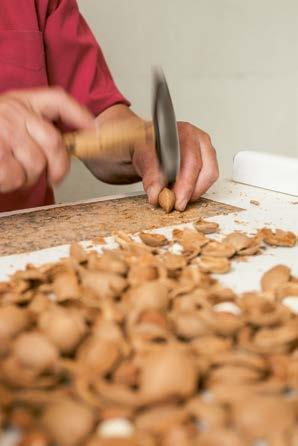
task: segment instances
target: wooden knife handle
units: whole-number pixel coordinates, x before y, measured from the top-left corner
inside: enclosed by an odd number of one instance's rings
[[[120,156],[122,152],[127,152],[128,149],[136,144],[155,142],[154,128],[152,122],[145,122],[141,124],[139,120],[135,122],[108,123],[97,131],[82,131],[64,134],[63,139],[65,147],[71,155],[75,156],[82,159],[94,159],[112,151]]]

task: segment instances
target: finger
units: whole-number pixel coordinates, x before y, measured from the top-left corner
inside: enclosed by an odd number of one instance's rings
[[[153,205],[157,205],[158,201],[158,197],[160,192],[166,185],[165,178],[160,168],[159,163],[154,145],[150,145],[139,146],[134,152],[133,157],[133,163],[136,170],[142,179],[144,189],[148,196],[149,203]]]
[[[12,144],[12,151],[15,158],[22,166],[24,170],[26,176],[26,180],[24,186],[29,187],[34,185],[38,180],[45,169],[46,165],[46,159],[43,152],[41,148],[32,137],[31,137],[28,132],[26,128],[22,133],[21,138],[19,133],[19,138],[14,140]]]
[[[27,129],[29,134],[36,142],[40,146],[46,161],[49,181],[54,184],[61,182],[68,172],[70,167],[70,160],[63,144],[62,137],[61,135],[53,125],[42,119],[32,115],[26,122]]]
[[[24,170],[20,163],[15,159],[9,147],[5,143],[4,141],[0,141],[0,193],[8,193],[20,189],[24,184],[26,180],[26,175]]]
[[[66,93],[63,89],[55,87],[56,88],[40,89],[28,93],[28,98],[34,110],[46,118],[51,121],[61,120],[65,124],[77,129],[91,129],[95,128],[95,122],[94,117],[88,110],[88,109],[79,104],[76,100]]]
[[[217,159],[216,152],[209,138],[209,142],[208,140],[201,141],[202,168],[198,178],[196,186],[194,192],[192,196],[192,201],[196,200],[207,191],[218,178],[219,174],[219,171]]]
[[[192,196],[198,177],[202,164],[198,135],[198,130],[189,124],[183,123],[178,123],[178,127],[181,153],[181,161],[180,170],[173,189],[176,196],[176,200],[175,209],[183,212]]]

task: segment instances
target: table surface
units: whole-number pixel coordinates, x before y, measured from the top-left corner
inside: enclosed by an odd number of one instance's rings
[[[16,254],[57,246],[78,241],[108,236],[117,231],[135,233],[145,229],[151,229],[195,221],[202,217],[208,217],[235,212],[238,208],[214,201],[203,199],[192,205],[183,213],[175,212],[167,214],[160,208],[155,208],[149,205],[147,198],[143,195],[118,198],[104,199],[94,202],[86,202],[43,209],[11,214],[0,218],[0,256]]]
[[[146,228],[170,236],[173,228],[187,226],[200,216],[210,216],[210,220],[218,222],[221,227],[221,236],[235,230],[253,234],[258,229],[264,226],[294,231],[298,234],[298,199],[295,197],[235,183],[229,180],[221,180],[211,188],[201,201],[193,206],[185,214],[175,213],[166,216],[161,210],[153,210],[147,203],[144,197],[125,196],[124,201],[117,197],[73,205],[21,213],[7,214],[0,218],[1,237],[0,246],[4,251],[0,261],[0,280],[5,280],[16,270],[25,268],[26,264],[31,263],[38,265],[51,261],[56,261],[68,254],[70,239],[84,240],[82,245],[100,251],[102,247],[93,243],[92,238],[101,235],[106,235],[104,247],[113,248],[115,241],[107,235],[116,229],[134,233]],[[232,273],[220,276],[221,282],[232,287],[238,292],[258,288],[261,274],[278,263],[283,263],[292,268],[293,274],[298,275],[298,245],[294,248],[268,248],[263,255],[249,258],[247,262],[233,262]],[[16,234],[18,239],[18,243],[7,237]],[[64,229],[63,234],[59,233],[60,223]],[[45,249],[38,249],[45,246],[52,246]],[[73,228],[67,233],[67,227]],[[257,201],[259,205],[250,202]],[[55,236],[51,239],[53,230]]]

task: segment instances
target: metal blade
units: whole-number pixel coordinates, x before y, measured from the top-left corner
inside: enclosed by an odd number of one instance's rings
[[[177,125],[174,109],[169,90],[164,74],[161,70],[154,70],[154,100],[153,119],[156,138],[156,147],[157,153],[161,167],[169,184],[175,182],[180,166],[180,148]]]

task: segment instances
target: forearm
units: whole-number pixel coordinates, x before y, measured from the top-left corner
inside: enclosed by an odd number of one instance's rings
[[[131,150],[127,149],[128,150],[121,150],[121,155],[119,158],[119,153],[112,153],[107,157],[103,157],[97,160],[90,160],[85,162],[86,165],[95,177],[107,183],[114,184],[130,184],[141,180],[133,165],[132,160],[133,155]],[[117,121],[119,122],[130,119],[140,119],[127,105],[118,104],[107,109],[96,118],[96,123],[99,130],[112,121]]]

